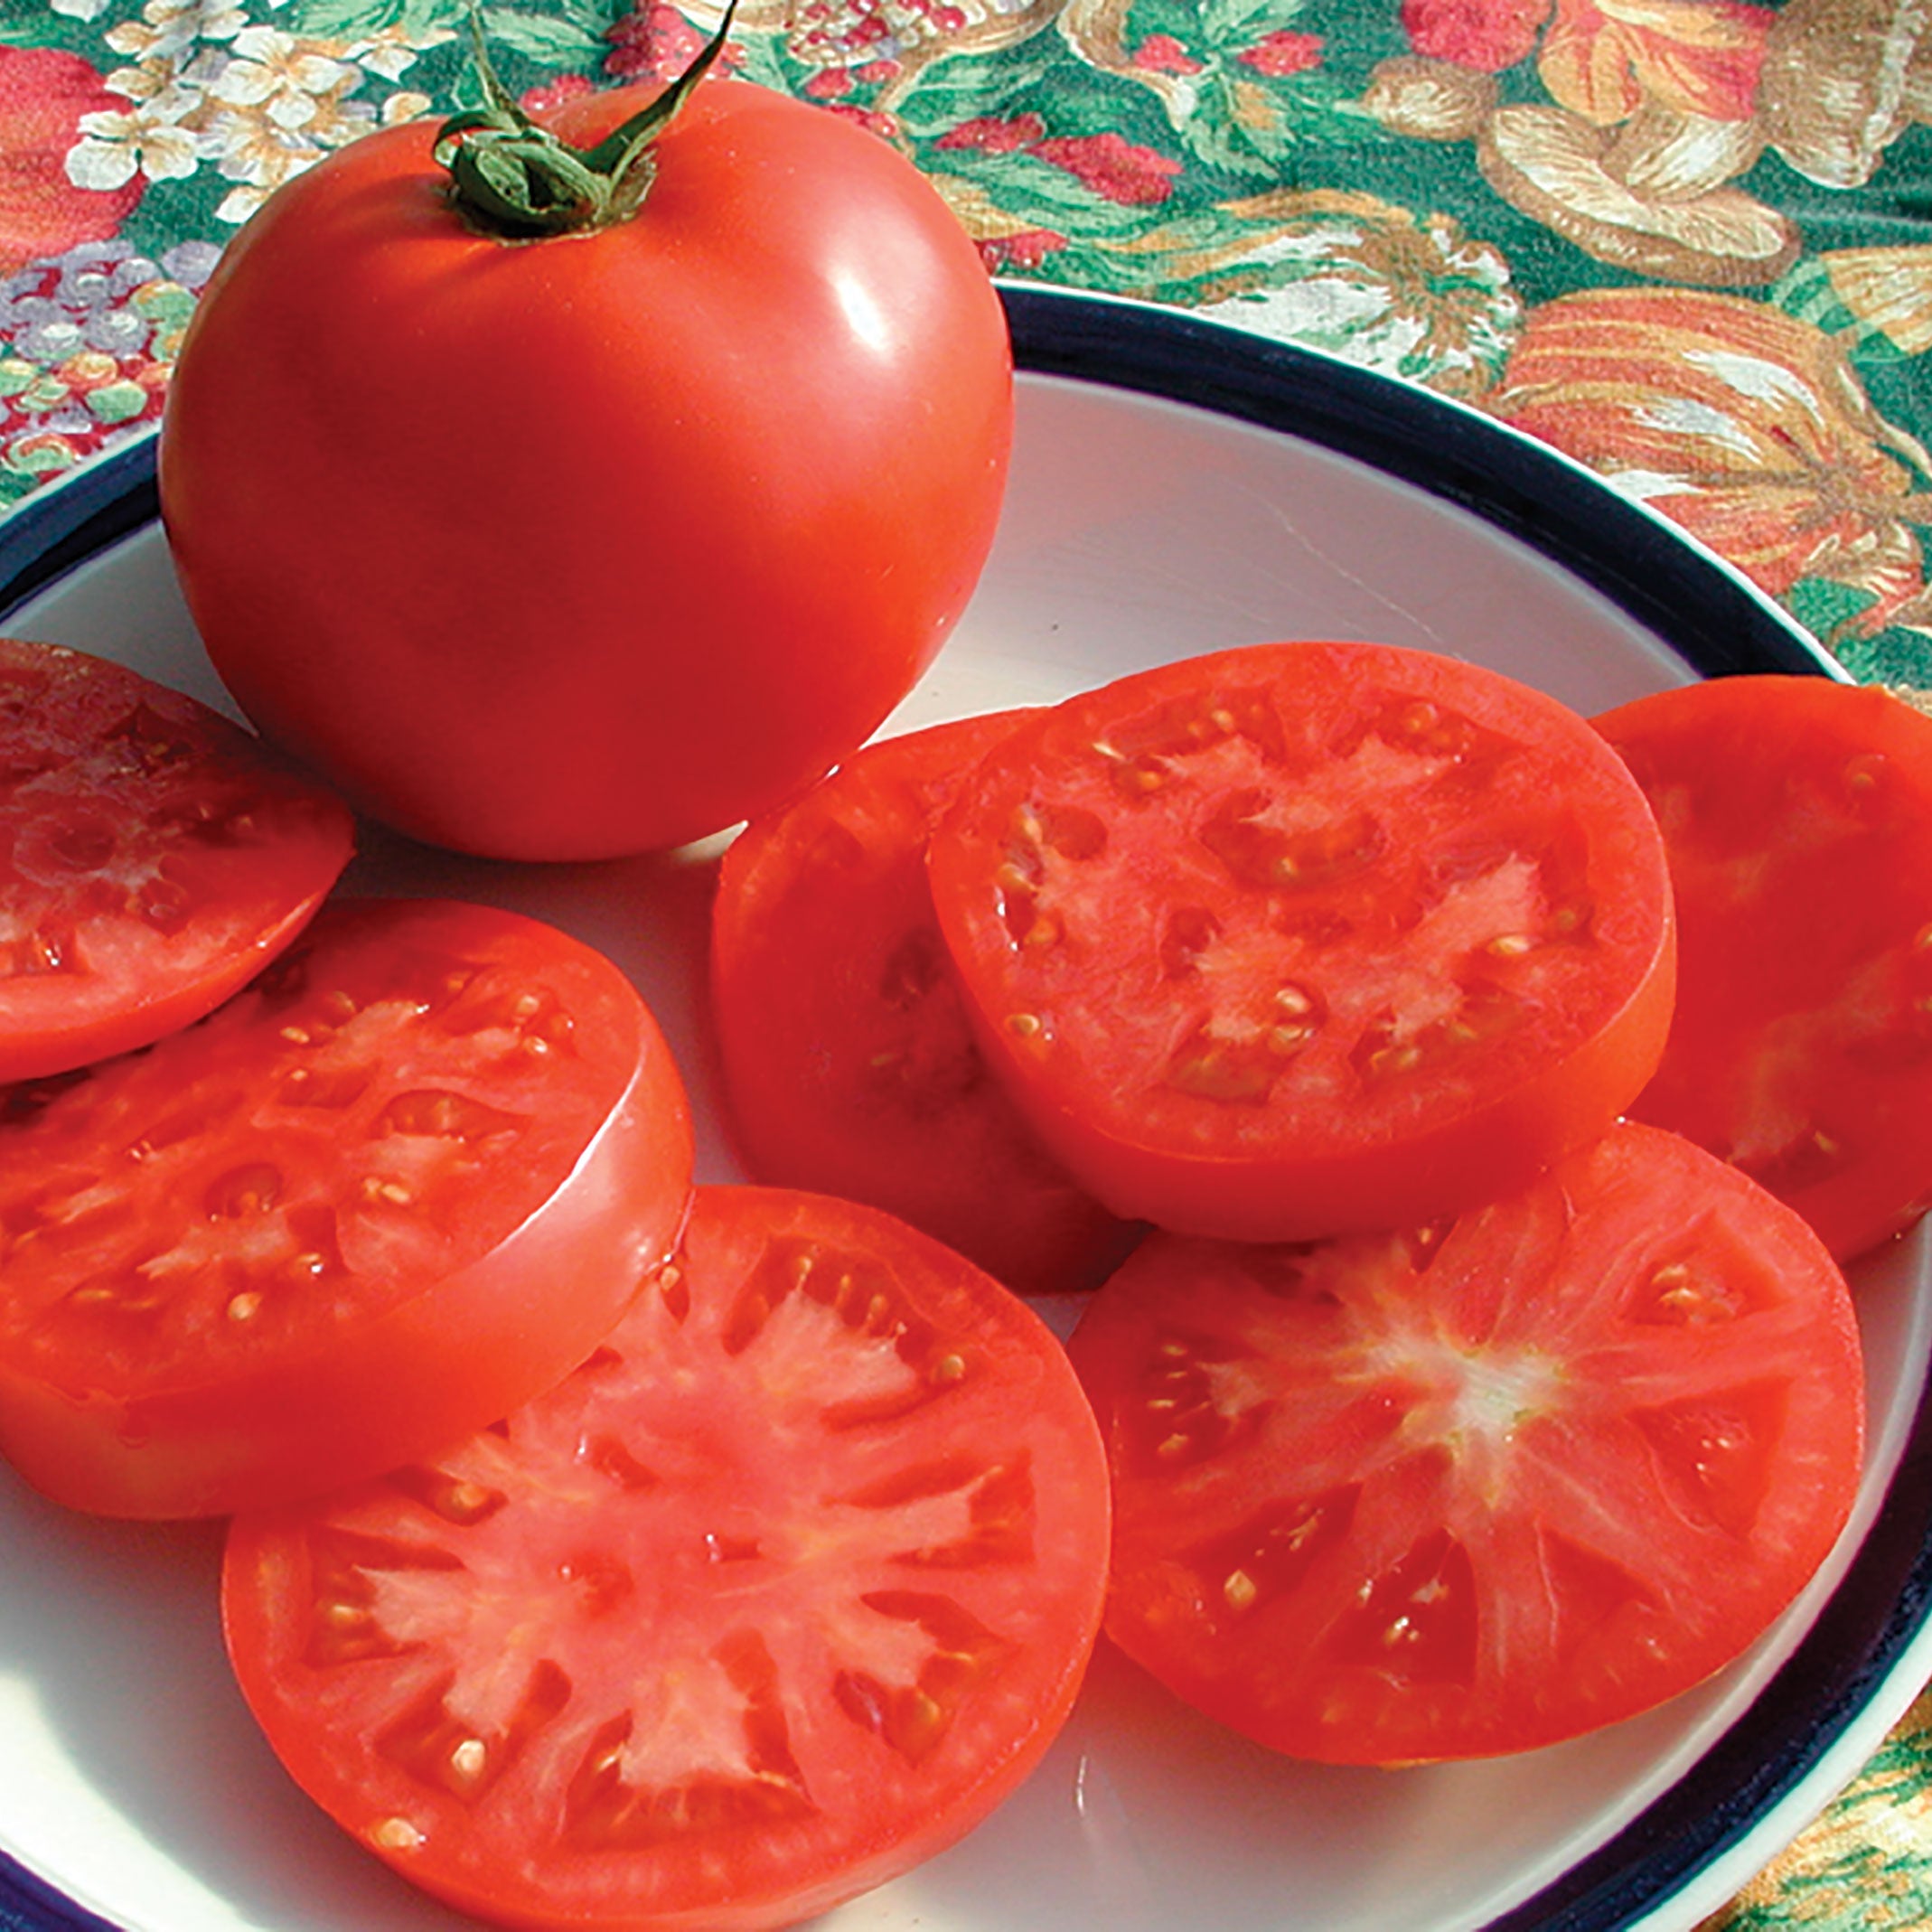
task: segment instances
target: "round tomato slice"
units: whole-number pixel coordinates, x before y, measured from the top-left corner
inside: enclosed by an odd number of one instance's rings
[[[864,1201],[897,1215],[962,1252],[1020,1293],[1093,1287],[1126,1254],[1133,1233],[1074,1184],[1036,1142],[976,1047],[933,909],[924,858],[930,830],[978,758],[1027,714],[1006,712],[950,723],[869,746],[784,810],[751,825],[725,854],[713,923],[711,964],[714,1017],[735,1142],[755,1178]]]
[[[1023,725],[988,754],[930,843],[933,897],[983,1049],[1043,1142],[1109,1207],[1176,1231],[1245,1239],[1302,1239],[1449,1213],[1521,1181],[1604,1130],[1646,1081],[1662,1049],[1672,1001],[1674,941],[1664,849],[1640,791],[1587,723],[1552,699],[1485,669],[1431,654],[1370,644],[1301,642],[1250,647],[1165,666],[1081,696]]]
[[[1756,1638],[1823,1561],[1846,1519],[1861,1473],[1863,1387],[1856,1318],[1842,1273],[1802,1219],[1737,1171],[1662,1130],[1624,1124],[1508,1200],[1410,1232],[1259,1248],[1154,1236],[1089,1305],[1070,1347],[1108,1438],[1117,1515],[1108,1634],[1158,1678],[1205,1713],[1275,1749],[1322,1761],[1400,1764],[1539,1747],[1635,1714],[1702,1680]]]
[[[146,1517],[217,1514],[320,1490],[434,1450],[542,1390],[596,1346],[674,1242],[689,1200],[693,1139],[681,1080],[653,1020],[617,968],[563,933],[515,914],[452,902],[333,900],[275,965],[194,1028],[78,1074],[0,1091],[0,1449],[48,1496],[84,1509]]]
[[[0,1082],[42,1076],[144,1046],[202,1017],[258,971],[298,933],[346,866],[354,842],[348,807],[219,714],[118,664],[58,647],[0,638]]]
[[[1682,956],[1678,1002],[1663,1063],[1632,1111],[1732,1161],[1803,1213],[1842,1261],[1861,1253],[1919,1217],[1932,1195],[1932,720],[1883,692],[1808,677],[1732,677],[1643,698],[1596,720],[1648,795],[1665,839],[1678,911]]]
[[[354,1836],[420,1886],[464,1909],[509,1926],[735,1932],[792,1923],[886,1880],[960,1836],[1017,1786],[1067,1716],[1098,1627],[1109,1537],[1106,1470],[1093,1420],[1058,1343],[1019,1300],[947,1249],[875,1210],[788,1190],[701,1188],[680,1251],[577,1374],[504,1421],[430,1460],[313,1504],[239,1519],[230,1530],[222,1590],[230,1652],[247,1701],[296,1781]]]

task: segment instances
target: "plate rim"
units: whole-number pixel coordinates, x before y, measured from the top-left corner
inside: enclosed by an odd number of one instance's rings
[[[1854,681],[1769,596],[1693,538],[1562,454],[1468,405],[1383,371],[1203,316],[1138,302],[1032,285],[999,283],[1018,370],[1153,396],[1311,441],[1459,506],[1590,584],[1707,677],[1770,670]],[[1932,1393],[1923,1387],[1897,1466],[1858,1551],[1791,1655],[1732,1726],[1633,1819],[1521,1903],[1486,1921],[1481,1932],[1614,1932],[1651,1921],[1776,1823],[1799,1828],[1838,1788],[1808,1790],[1915,1658],[1932,1630]],[[33,493],[0,521],[0,624],[65,577],[159,520],[155,430],[147,427]],[[119,1932],[117,1928],[0,1850],[0,1932]]]

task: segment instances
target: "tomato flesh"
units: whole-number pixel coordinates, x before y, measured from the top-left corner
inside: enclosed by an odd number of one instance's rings
[[[614,966],[556,930],[511,914],[447,902],[333,900],[277,964],[194,1028],[70,1076],[0,1093],[0,1449],[56,1500],[114,1515],[211,1515],[324,1488],[433,1449],[536,1393],[593,1347],[674,1241],[689,1197],[693,1143],[682,1083],[652,1019]]]
[[[1663,1062],[1632,1111],[1733,1161],[1805,1215],[1840,1259],[1853,1258],[1920,1217],[1932,1196],[1932,720],[1881,691],[1807,678],[1759,676],[1723,679],[1638,699],[1596,720],[1648,795],[1666,840],[1682,938],[1678,1005]]]
[[[1664,849],[1639,791],[1581,718],[1510,679],[1441,657],[1367,644],[1284,643],[1220,653],[1136,675],[1041,714],[991,749],[933,838],[929,858],[936,907],[985,1052],[1042,1140],[1108,1206],[1177,1231],[1247,1239],[1301,1238],[1446,1213],[1520,1180],[1602,1130],[1646,1082],[1661,1051],[1672,999],[1674,946]]]
[[[237,1519],[225,1560],[224,1612],[231,1656],[249,1702],[295,1777],[347,1829],[414,1881],[463,1909],[509,1925],[737,1931],[792,1922],[883,1881],[960,1835],[1011,1790],[1043,1752],[1068,1712],[1097,1628],[1108,1543],[1106,1473],[1093,1419],[1058,1344],[1019,1301],[945,1249],[881,1214],[779,1189],[701,1188],[681,1247],[603,1345],[560,1386],[434,1460],[307,1505]]]
[[[0,1082],[59,1073],[145,1045],[200,1018],[254,974],[300,931],[351,858],[354,826],[346,805],[215,712],[118,664],[58,647],[0,638]]]
[[[869,746],[784,810],[755,822],[729,847],[722,866],[712,933],[713,1008],[735,1142],[755,1179],[863,1200],[914,1223],[1024,1294],[1092,1287],[1123,1257],[1133,1235],[1041,1150],[979,1054],[939,929],[924,862],[929,831],[977,759],[1027,714],[1012,712],[961,720]]]
[[[1116,1528],[1108,1634],[1186,1701],[1269,1746],[1326,1761],[1393,1763],[1486,1755],[1540,1746],[1633,1715],[1702,1680],[1753,1641],[1821,1563],[1846,1519],[1861,1474],[1863,1386],[1856,1318],[1843,1275],[1802,1219],[1730,1167],[1673,1134],[1628,1123],[1515,1196],[1442,1224],[1317,1244],[1245,1246],[1154,1236],[1088,1306],[1070,1350],[1101,1417],[1115,1481]]]

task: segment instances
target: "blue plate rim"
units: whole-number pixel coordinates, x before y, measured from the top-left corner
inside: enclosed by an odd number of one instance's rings
[[[1011,283],[999,285],[1019,369],[1167,399],[1315,442],[1463,507],[1593,586],[1707,677],[1765,671],[1845,678],[1824,651],[1744,577],[1665,521],[1557,452],[1466,406],[1383,372],[1202,317],[1120,300]],[[1740,1846],[1816,1772],[1932,1620],[1932,1396],[1923,1391],[1899,1462],[1861,1548],[1802,1640],[1740,1719],[1639,1815],[1523,1903],[1487,1921],[1481,1932],[1623,1932],[1658,1910]],[[147,430],[27,499],[0,523],[0,618],[159,517],[155,431]],[[0,1932],[121,1932],[10,1857],[0,1852]]]

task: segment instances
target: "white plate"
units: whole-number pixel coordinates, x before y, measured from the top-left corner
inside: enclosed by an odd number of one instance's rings
[[[1586,713],[1708,670],[1824,670],[1814,649],[1739,577],[1574,467],[1470,412],[1355,369],[1166,314],[1036,291],[1008,293],[1024,375],[1010,501],[989,573],[956,638],[887,729],[1033,700],[1197,650],[1290,635],[1366,636],[1464,654],[1543,686]],[[1104,1650],[1069,1728],[1026,1788],[966,1843],[822,1922],[838,1932],[1441,1932],[1691,1927],[1791,1835],[1875,1748],[1932,1666],[1924,1625],[1932,1563],[1932,1501],[1893,1474],[1932,1434],[1918,1414],[1932,1327],[1932,1270],[1917,1238],[1859,1271],[1872,1406],[1871,1463],[1853,1526],[1825,1572],[1749,1656],[1705,1687],[1611,1731],[1515,1759],[1386,1774],[1296,1765],[1214,1729]],[[216,1529],[99,1524],[60,1511],[0,1473],[0,1926],[47,1932],[107,1923],[137,1932],[445,1932],[464,1922],[413,1893],[315,1813],[276,1766],[227,1678],[215,1616]],[[8,631],[115,655],[164,681],[225,705],[176,596],[152,511],[152,446],[137,444],[36,498],[0,530],[0,610]],[[511,905],[575,930],[631,971],[678,1048],[701,1121],[700,1174],[730,1179],[699,1018],[712,848],[612,864],[521,868],[436,856],[371,831],[352,877],[357,889],[435,892]]]

